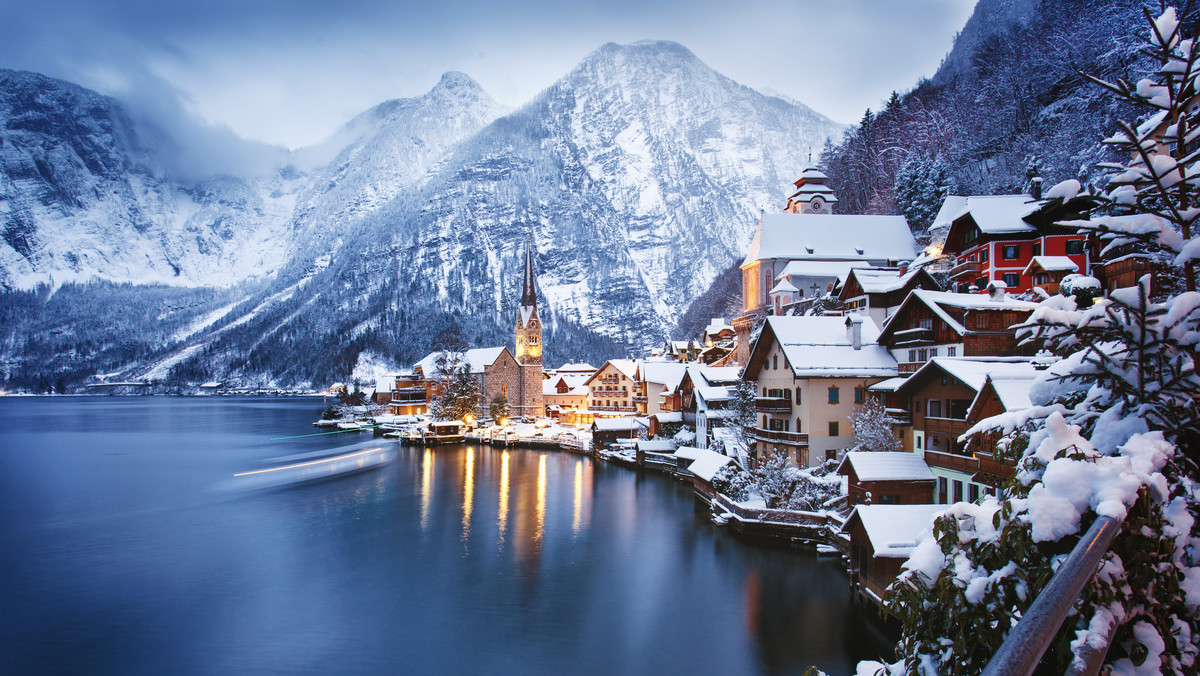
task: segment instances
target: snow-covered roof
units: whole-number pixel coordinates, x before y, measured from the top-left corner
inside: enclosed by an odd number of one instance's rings
[[[871,318],[861,318],[861,349],[853,349],[845,318],[822,316],[771,316],[766,319],[774,338],[781,346],[789,364],[796,376],[887,377],[898,375],[896,361],[886,349],[878,344],[879,330]]]
[[[918,375],[928,370],[939,368],[977,392],[981,389],[989,375],[998,380],[1031,380],[1038,374],[1033,363],[1027,359],[1010,358],[935,357],[921,367],[908,381],[915,383],[919,380]]]
[[[947,312],[945,308],[954,308],[966,310],[1001,310],[1005,311],[1024,310],[1033,310],[1038,304],[1019,300],[1006,296],[1002,299],[998,300],[987,294],[959,293],[921,289],[913,289],[906,298],[902,306],[916,299],[928,307],[953,330],[960,334],[965,334],[968,329]],[[889,318],[887,328],[891,326],[896,317],[900,316],[901,311],[899,310]]]
[[[726,322],[724,318],[713,318],[703,331],[703,336],[715,335],[723,331],[732,331],[733,327]]]
[[[991,378],[992,387],[1006,411],[1014,411],[1029,408],[1032,404],[1029,392],[1035,378]]]
[[[678,411],[674,412],[666,412],[654,414],[652,417],[656,419],[661,423],[666,423],[683,422],[683,413]]]
[[[675,444],[670,440],[640,440],[635,443],[635,448],[640,451],[659,452],[671,452],[675,451]]]
[[[1028,195],[1019,194],[1015,195],[981,196],[966,197],[965,206],[952,220],[957,220],[969,214],[982,233],[993,234],[1023,232],[1035,230],[1034,226],[1022,219],[1038,209],[1040,204]]]
[[[910,259],[916,250],[916,243],[903,216],[771,213],[763,215],[743,265],[759,260],[773,259],[870,261],[891,259],[904,260]]]
[[[643,361],[638,365],[639,380],[643,382],[661,384],[668,392],[676,389],[686,373],[688,365],[680,362],[655,362]]]
[[[1022,274],[1027,276],[1031,275],[1035,266],[1047,272],[1056,271],[1079,272],[1079,267],[1072,259],[1067,256],[1034,256],[1023,272]]]
[[[586,362],[581,362],[579,363],[568,363],[563,365],[555,371],[560,374],[579,373],[586,375],[589,375],[597,370],[597,368]]]
[[[899,389],[907,380],[909,376],[905,375],[886,379],[871,385],[868,389],[872,391],[893,392]]]
[[[705,481],[711,482],[716,473],[726,465],[733,461],[731,457],[717,453],[708,449],[695,449],[695,459],[688,467],[688,471]]]
[[[692,375],[692,380],[697,386],[701,386],[702,382],[710,385],[721,384],[735,384],[740,378],[741,366],[702,366],[690,365],[689,370]]]
[[[784,293],[789,293],[794,294],[799,290],[786,279],[784,276],[769,292],[769,294]]]
[[[732,395],[728,386],[720,385],[722,386],[696,386],[695,391],[705,402],[726,401],[731,399]]]
[[[886,293],[902,289],[920,272],[919,268],[910,269],[903,275],[899,274],[899,270],[883,268],[853,268],[849,274],[854,276],[864,293],[872,294],[877,293]]]
[[[630,379],[635,379],[638,368],[638,361],[631,359],[610,359],[605,364],[610,364],[617,370]],[[686,341],[684,345],[686,349]]]
[[[947,508],[947,505],[921,504],[923,505],[858,505],[842,529],[845,533],[856,519],[861,523],[876,557],[889,558],[907,558],[916,545],[916,539],[923,532],[931,529],[934,516]]]
[[[848,473],[848,468],[853,467],[855,473],[860,481],[934,481],[935,477],[923,459],[919,455],[909,452],[885,452],[849,451],[838,466],[838,473],[844,475]]]
[[[777,280],[792,277],[843,278],[855,267],[862,267],[863,263],[844,261],[802,260],[802,261],[790,261],[776,277]]]
[[[470,372],[474,374],[483,373],[485,367],[494,363],[506,348],[502,347],[479,348],[467,350],[463,355],[470,368]],[[429,354],[415,365],[426,378],[433,377],[437,373],[436,361],[443,352],[437,351]]]
[[[954,219],[965,211],[967,203],[968,197],[955,195],[947,195],[942,204],[932,223],[931,230],[949,227]]]
[[[694,460],[698,458],[702,449],[696,447],[684,446],[680,446],[673,454],[678,458],[692,460]]]
[[[623,417],[621,418],[594,418],[593,423],[598,431],[621,431],[636,430],[641,426],[635,417]]]

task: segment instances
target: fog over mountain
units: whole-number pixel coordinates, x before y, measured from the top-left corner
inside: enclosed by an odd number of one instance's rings
[[[81,381],[91,376],[185,380],[216,379],[303,384],[346,376],[362,355],[396,365],[408,364],[455,333],[479,345],[509,341],[525,239],[534,244],[549,360],[614,357],[665,337],[689,302],[745,250],[760,208],[777,208],[809,158],[842,128],[801,104],[756,92],[714,72],[681,45],[664,41],[602,46],[527,104],[513,111],[497,104],[466,74],[448,73],[424,96],[385,102],[360,115],[323,146],[285,154],[270,173],[194,179],[178,171],[170,133],[136,121],[120,102],[73,85],[30,73],[0,71],[0,284],[4,285],[1,378],[18,385]]]

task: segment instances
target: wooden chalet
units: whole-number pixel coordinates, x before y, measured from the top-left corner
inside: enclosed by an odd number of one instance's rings
[[[924,531],[930,530],[935,514],[944,509],[944,505],[857,505],[841,530],[850,535],[850,573],[852,582],[862,594],[877,604],[881,604],[886,589],[901,573],[903,564],[916,546],[917,537]]]
[[[893,268],[855,268],[850,271],[844,282],[840,285],[839,298],[844,312],[862,314],[870,317],[881,327],[914,289],[941,291],[941,285],[923,268]]]
[[[1017,300],[1008,297],[1002,282],[993,284],[988,295],[941,292],[918,289],[911,292],[881,331],[878,342],[887,348],[897,363],[900,374],[913,373],[929,360],[936,357],[1016,356],[1033,354],[1037,348],[1032,345],[1018,345],[1013,326],[1026,320],[1036,307],[1035,303]]]
[[[879,452],[851,451],[846,454],[838,468],[838,474],[848,477],[848,506],[871,504],[894,505],[928,504],[932,502],[936,479],[920,455],[904,452]]]

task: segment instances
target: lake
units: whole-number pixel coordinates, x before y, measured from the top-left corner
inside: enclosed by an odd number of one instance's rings
[[[254,491],[230,489],[234,475],[288,462],[279,458],[342,446],[367,448],[396,443],[358,433],[313,436],[321,399],[118,397],[0,398],[0,649],[6,674],[718,674],[797,674],[814,665],[832,674],[852,673],[855,661],[889,655],[893,642],[880,632],[874,608],[854,603],[837,558],[743,542],[710,523],[684,483],[566,453],[467,445],[431,448],[398,446],[398,460],[380,469],[317,483]]]

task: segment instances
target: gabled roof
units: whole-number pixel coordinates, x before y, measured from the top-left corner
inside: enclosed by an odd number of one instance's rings
[[[970,196],[965,199],[965,204],[962,209],[953,219],[953,227],[958,227],[961,220],[967,217],[985,234],[1004,234],[1037,230],[1034,226],[1023,219],[1034,212],[1041,206],[1027,194],[1016,195],[980,196]]]
[[[611,365],[618,371],[631,380],[636,380],[639,362],[632,359],[614,359],[606,361],[604,365],[594,373],[590,375],[586,382],[589,384],[604,370],[605,366]]]
[[[923,532],[931,529],[934,516],[938,513],[947,509],[948,505],[858,505],[843,526],[842,532],[849,532],[855,522],[861,523],[876,557],[887,558],[907,558],[915,547],[917,537]]]
[[[961,335],[967,333],[967,329],[949,313],[949,309],[980,311],[1032,311],[1038,304],[1006,297],[1000,301],[987,294],[972,294],[914,289],[889,319],[881,331],[880,340],[886,341],[899,327],[897,320],[910,310],[910,304],[923,304],[957,333]]]
[[[594,427],[599,431],[623,431],[636,430],[644,426],[635,417],[621,417],[619,418],[594,418],[593,423]]]
[[[687,364],[679,362],[652,362],[642,361],[637,368],[638,380],[644,382],[662,384],[667,391],[672,391],[677,388],[688,368]]]
[[[1058,271],[1075,272],[1079,272],[1079,266],[1072,259],[1067,256],[1034,256],[1022,273],[1024,275],[1031,276],[1037,268],[1045,272]]]
[[[463,355],[464,359],[469,365],[471,374],[480,374],[484,372],[485,367],[494,364],[501,354],[507,351],[507,347],[492,347],[488,348],[479,348],[467,350]],[[437,351],[429,354],[415,365],[414,369],[420,369],[424,377],[428,378],[436,376],[436,361],[443,352]]]
[[[838,468],[838,475],[848,475],[851,466],[860,481],[934,481],[935,477],[923,459],[919,455],[909,452],[882,452],[852,451],[847,453]]]
[[[893,377],[898,371],[895,360],[887,350],[878,344],[879,330],[870,318],[814,316],[769,316],[758,340],[752,347],[745,372],[754,372],[765,359],[768,346],[776,341],[782,348],[788,365],[796,376],[807,377]],[[861,321],[861,349],[853,349],[847,325],[849,320]]]
[[[770,289],[769,294],[784,293],[795,293],[799,290],[786,279],[784,276],[773,288]]]
[[[774,279],[781,280],[790,277],[817,277],[822,278],[826,277],[843,278],[855,267],[863,267],[865,263],[849,261],[801,260],[793,260],[787,264]]]
[[[842,298],[846,297],[845,290],[850,286],[849,282],[852,277],[864,294],[882,294],[919,286],[924,289],[931,290],[937,290],[941,288],[933,277],[923,268],[911,268],[902,276],[896,268],[854,268],[848,272],[842,284]]]
[[[891,259],[910,260],[916,251],[916,243],[903,216],[771,213],[763,214],[743,266],[758,260],[772,259],[869,261]]]
[[[1038,372],[1033,361],[1027,358],[979,357],[934,357],[924,364],[897,389],[901,391],[914,387],[927,376],[936,371],[941,371],[955,378],[972,390],[978,393],[989,376],[1004,380],[1032,380]]]
[[[685,452],[689,456],[694,456],[694,460],[688,467],[688,471],[705,481],[711,482],[713,478],[719,470],[733,461],[731,457],[717,453],[708,449],[695,448]],[[677,456],[680,451],[676,451]]]
[[[734,330],[732,326],[726,322],[724,318],[713,318],[703,331],[703,336],[715,335],[724,331],[732,331]]]
[[[556,370],[557,373],[564,374],[576,372],[576,373],[581,372],[587,375],[589,375],[597,370],[597,368],[586,362],[581,362],[577,363],[568,363],[563,365]]]

